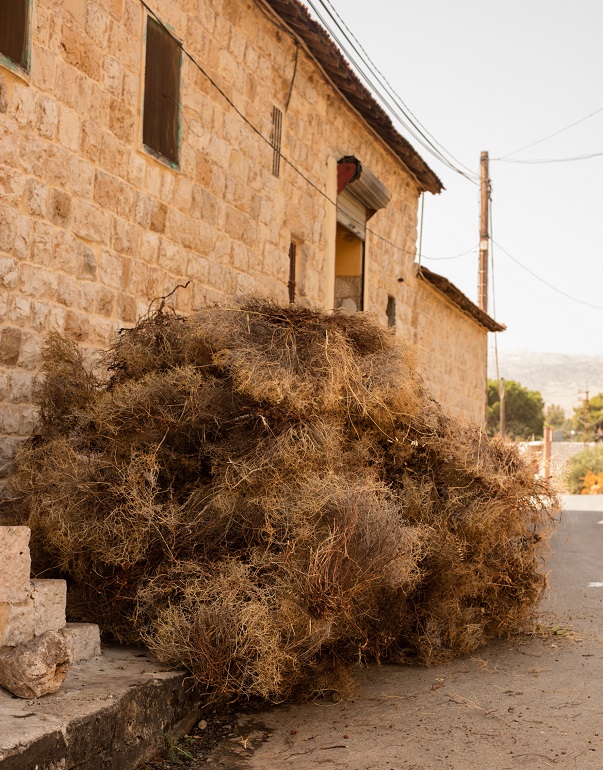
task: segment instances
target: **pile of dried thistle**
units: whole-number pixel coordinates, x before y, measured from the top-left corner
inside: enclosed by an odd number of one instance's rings
[[[144,642],[165,662],[184,666],[216,697],[258,696],[276,701],[293,695],[342,690],[350,663],[367,660],[438,662],[473,650],[490,639],[518,631],[530,623],[545,584],[541,554],[553,524],[554,496],[519,456],[516,448],[449,419],[426,392],[407,347],[365,315],[329,314],[252,299],[237,307],[209,309],[187,319],[161,309],[122,334],[104,358],[104,379],[86,371],[76,346],[54,335],[45,348],[45,378],[38,393],[40,428],[17,459],[13,487],[32,532],[36,567],[69,576],[71,616],[95,622],[123,642]]]

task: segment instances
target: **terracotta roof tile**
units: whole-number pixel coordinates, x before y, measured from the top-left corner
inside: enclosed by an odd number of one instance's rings
[[[446,278],[429,270],[422,266],[418,268],[418,276],[426,281],[437,290],[450,300],[462,310],[474,318],[478,323],[489,331],[494,332],[504,331],[506,326],[497,322],[475,304],[453,284]]]
[[[384,140],[415,176],[424,190],[438,194],[443,188],[441,181],[407,140],[398,133],[388,115],[357,77],[339,49],[321,25],[312,18],[306,8],[297,0],[264,0],[306,46],[311,55],[319,64],[335,86],[364,119],[371,128]]]

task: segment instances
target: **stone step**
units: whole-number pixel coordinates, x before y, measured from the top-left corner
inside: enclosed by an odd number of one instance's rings
[[[74,663],[91,659],[101,654],[100,633],[98,625],[87,623],[67,623],[65,627],[61,629],[61,632],[66,639],[72,652]]]
[[[48,631],[58,631],[66,625],[66,598],[67,588],[65,580],[51,579],[32,579],[31,584],[31,593],[34,609],[35,635],[39,635]]]
[[[7,692],[0,690],[0,770],[100,770],[133,770],[165,746],[167,737],[178,738],[200,719],[200,693],[191,687],[190,677],[182,671],[167,671],[142,649],[103,647],[103,656],[72,665],[62,686],[58,691],[38,699],[28,700],[12,698]]]
[[[28,641],[48,631],[60,631],[66,624],[65,610],[66,604],[66,581],[50,579],[28,581],[28,590],[24,600],[17,602],[0,602],[0,646],[14,646]]]

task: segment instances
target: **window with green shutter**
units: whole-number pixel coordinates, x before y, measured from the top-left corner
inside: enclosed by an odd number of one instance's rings
[[[180,43],[163,27],[149,16],[147,23],[143,114],[143,143],[150,150],[175,164],[179,163],[180,123],[180,79],[182,55]]]
[[[0,0],[0,57],[10,64],[16,65],[23,70],[29,71],[28,43],[30,0]]]

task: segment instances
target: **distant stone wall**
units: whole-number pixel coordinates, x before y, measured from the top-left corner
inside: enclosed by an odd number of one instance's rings
[[[280,177],[273,176],[273,148],[250,127],[187,56],[183,56],[180,167],[174,170],[142,148],[142,104],[146,12],[140,0],[37,0],[33,5],[30,75],[23,76],[0,64],[0,432],[0,474],[5,473],[17,445],[33,428],[32,388],[39,366],[44,335],[53,330],[75,339],[88,354],[104,346],[119,327],[131,325],[150,308],[148,303],[190,280],[190,286],[175,293],[172,304],[182,313],[238,294],[256,292],[286,303],[291,240],[297,243],[297,297],[301,303],[331,307],[335,221],[336,159],[355,154],[391,191],[391,202],[370,220],[366,254],[366,307],[387,324],[387,309],[395,300],[397,330],[404,335],[411,327],[416,281],[413,268],[419,187],[414,177],[337,92],[302,47],[249,0],[159,0],[151,5],[225,94],[267,140],[271,136],[274,105],[284,113]],[[456,387],[450,379],[438,385],[434,371],[433,383],[442,394]],[[470,366],[482,366],[481,354]]]
[[[413,322],[414,336],[419,362],[419,370],[423,375],[433,396],[445,407],[449,414],[458,418],[467,419],[479,425],[485,424],[486,398],[487,331],[470,316],[461,312],[445,297],[425,281],[419,281]]]

